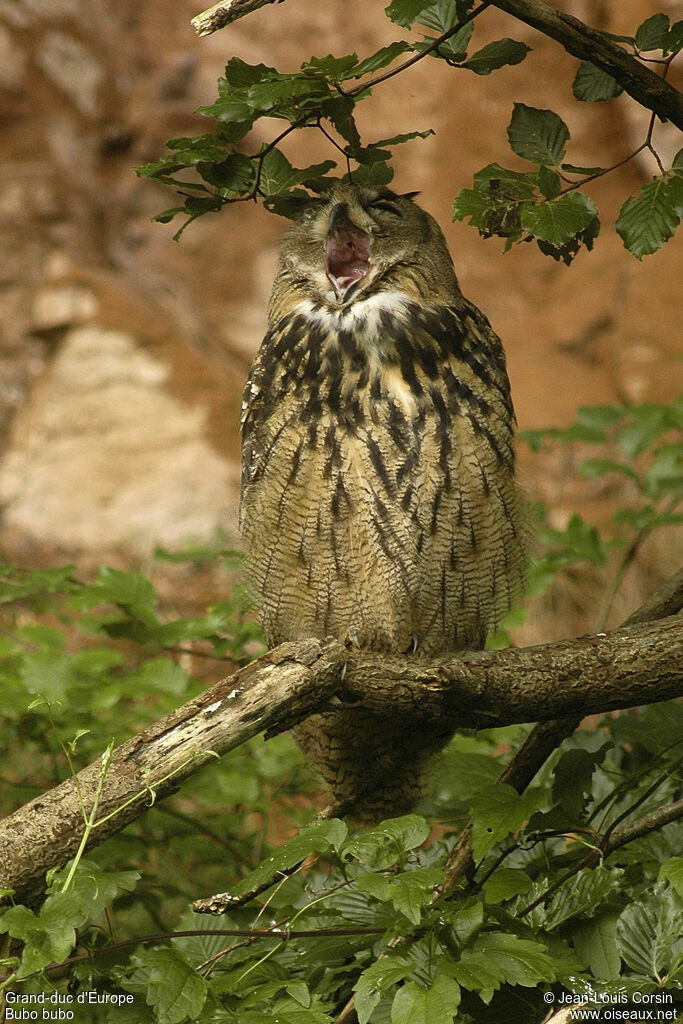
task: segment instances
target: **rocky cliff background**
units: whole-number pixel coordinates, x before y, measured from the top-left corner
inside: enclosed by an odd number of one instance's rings
[[[214,99],[217,79],[231,55],[292,70],[314,53],[372,52],[393,37],[381,2],[297,0],[265,8],[209,38],[197,39],[188,22],[204,5],[188,0],[0,0],[0,506],[0,557],[28,566],[73,561],[85,572],[99,562],[145,567],[156,545],[173,548],[223,532],[235,543],[239,469],[239,409],[242,381],[264,331],[267,300],[284,220],[244,203],[193,224],[178,245],[171,240],[175,226],[151,223],[151,216],[175,203],[170,189],[136,177],[134,167],[159,157],[166,139],[205,131],[205,119],[193,112]],[[505,131],[514,100],[556,110],[571,127],[571,162],[587,165],[617,163],[643,139],[649,117],[625,96],[606,104],[578,104],[570,88],[577,63],[554,43],[493,10],[478,23],[478,45],[507,34],[534,48],[525,62],[482,79],[428,60],[377,89],[359,108],[359,121],[370,139],[431,127],[437,135],[398,148],[395,187],[421,191],[420,201],[446,230],[462,288],[487,314],[504,341],[520,428],[568,424],[580,404],[672,400],[681,390],[679,297],[683,255],[679,239],[639,264],[624,248],[612,229],[621,201],[655,170],[646,159],[632,161],[591,186],[604,226],[593,253],[581,253],[571,268],[556,264],[529,244],[502,255],[500,239],[485,241],[466,225],[450,223],[451,199],[482,165],[497,160],[512,167]],[[589,518],[606,517],[622,496],[614,483],[582,481],[573,472],[585,453],[567,450],[542,458],[520,451],[521,470],[529,493],[548,502],[552,522],[561,527],[576,508]],[[592,628],[601,585],[584,573],[557,591],[527,627],[523,640],[546,639]],[[683,549],[683,538],[671,528],[644,546],[613,614],[615,622],[674,569]],[[675,15],[671,0],[568,0],[558,5],[598,27],[628,34],[658,9]],[[161,580],[175,605],[201,604],[225,584],[211,574],[185,579],[177,571]],[[312,131],[292,140],[286,152],[299,166],[331,155]],[[657,140],[668,157],[681,145],[667,126],[659,126]],[[269,138],[267,125],[254,130],[250,148]]]

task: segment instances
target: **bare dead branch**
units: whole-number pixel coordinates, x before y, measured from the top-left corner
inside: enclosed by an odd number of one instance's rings
[[[190,20],[191,24],[199,36],[206,36],[233,23],[242,17],[262,7],[275,2],[280,3],[284,0],[220,0],[222,1],[205,10]]]

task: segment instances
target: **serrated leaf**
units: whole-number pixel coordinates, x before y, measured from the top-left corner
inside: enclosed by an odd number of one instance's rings
[[[473,819],[472,847],[475,861],[479,861],[487,851],[506,836],[522,827],[534,811],[538,809],[543,800],[543,794],[535,790],[530,790],[520,795],[512,786],[498,783],[477,794],[472,801],[471,808]]]
[[[676,173],[669,176],[659,177],[643,185],[638,194],[629,198],[623,205],[616,222],[616,229],[623,241],[626,248],[638,259],[655,252],[673,235],[680,222],[683,205],[683,176]]]
[[[382,996],[386,992],[395,984],[401,981],[411,972],[413,965],[407,958],[391,954],[387,955],[376,961],[368,968],[364,970],[354,987],[355,993],[355,1008],[360,1024],[367,1024],[375,1008]]]
[[[456,981],[444,975],[438,975],[430,989],[425,989],[412,980],[400,988],[394,998],[391,1013],[391,1024],[448,1024],[453,1021],[457,1013],[461,997],[460,988]]]
[[[195,1020],[203,1008],[208,992],[207,982],[175,947],[145,951],[141,957],[150,970],[147,992],[147,1003],[154,1007],[159,1024],[180,1024],[188,1019]]]
[[[666,879],[676,891],[679,897],[683,898],[683,857],[672,857],[662,863],[659,869],[658,879]]]
[[[550,930],[567,921],[581,917],[591,917],[596,913],[607,896],[618,888],[621,883],[624,873],[622,869],[610,869],[599,866],[593,870],[584,869],[568,883],[564,884],[552,898],[544,917],[544,928]]]
[[[548,199],[553,199],[557,197],[561,190],[561,181],[558,173],[546,165],[542,165],[539,170],[538,177],[539,187],[544,197]]]
[[[596,219],[598,212],[593,201],[582,193],[570,192],[554,200],[524,206],[521,213],[521,227],[534,237],[553,244],[555,246],[561,246],[584,231]]]
[[[266,883],[280,872],[291,868],[313,852],[325,853],[331,850],[338,850],[345,839],[348,831],[347,826],[340,819],[330,819],[313,823],[305,828],[294,838],[279,848],[256,868],[240,881],[239,885],[235,888],[235,894],[245,893]]]
[[[390,20],[401,27],[410,27],[418,18],[421,13],[433,5],[434,0],[393,0],[385,9],[385,13]]]
[[[408,42],[400,41],[396,41],[384,47],[383,47],[371,56],[359,62],[357,66],[345,77],[350,78],[358,78],[370,73],[381,69],[392,63],[397,57],[410,50],[411,46]]]
[[[458,23],[460,17],[455,0],[439,0],[441,2],[425,7],[417,20],[420,25],[433,30],[439,35],[448,31]]]
[[[259,190],[263,196],[271,196],[286,191],[299,184],[305,184],[310,179],[318,178],[324,175],[335,166],[334,161],[327,161],[301,169],[293,167],[281,151],[274,147],[263,157],[259,182]]]
[[[604,173],[605,169],[601,167],[595,166],[590,167],[571,164],[572,163],[563,162],[561,166],[562,170],[569,173],[590,176],[602,173]]]
[[[421,845],[429,835],[430,828],[423,817],[413,814],[385,821],[380,825],[346,842],[341,853],[345,859],[352,857],[357,859],[363,864],[378,869],[388,868],[394,864],[402,854]]]
[[[644,52],[663,49],[666,45],[669,31],[669,17],[662,13],[657,13],[645,20],[636,31],[635,40],[638,50]]]
[[[525,44],[506,37],[502,39],[491,42],[475,53],[461,65],[479,75],[489,75],[492,71],[507,65],[515,65],[521,63],[531,49]]]
[[[265,80],[278,77],[278,73],[275,68],[264,64],[251,65],[238,57],[233,57],[228,62],[225,69],[225,79],[219,82],[219,92],[226,92],[226,86],[236,89],[244,88]]]
[[[666,54],[673,53],[678,53],[683,47],[683,19],[673,24],[667,37],[665,44],[664,51]]]
[[[659,981],[661,976],[672,963],[680,946],[683,933],[683,915],[681,911],[682,902],[672,889],[659,890],[647,899],[631,904],[620,914],[617,926],[617,945],[620,955],[631,969],[644,976]]]
[[[349,77],[353,77],[358,64],[357,54],[353,54],[337,57],[331,54],[321,58],[312,57],[309,61],[302,64],[302,71],[322,75],[334,81],[342,81]]]
[[[579,100],[585,102],[603,102],[622,94],[623,89],[614,78],[588,61],[581,61],[572,85],[573,94]]]
[[[610,743],[605,743],[596,751],[590,751],[579,748],[567,750],[561,757],[554,770],[553,798],[569,816],[571,821],[575,822],[581,820],[584,810],[586,800],[591,791],[592,778],[597,766],[603,762]]]
[[[512,933],[489,932],[478,935],[472,948],[462,952],[460,960],[450,965],[450,971],[463,987],[478,993],[484,1002],[489,1003],[493,994],[503,983],[531,988],[542,982],[549,984],[555,980],[556,973],[553,961],[540,943],[520,938]]]
[[[487,903],[492,904],[502,902],[518,895],[527,893],[532,885],[531,880],[525,872],[519,869],[499,868],[494,873],[484,884],[484,892]]]
[[[619,978],[620,969],[620,958],[616,944],[616,932],[618,913],[601,914],[593,920],[572,923],[571,938],[578,957],[591,971],[596,979],[603,981]]]
[[[518,155],[534,163],[556,166],[560,164],[564,156],[566,144],[570,137],[568,127],[557,114],[549,110],[529,107],[520,103],[515,103],[511,120],[508,129],[508,136],[511,148]]]

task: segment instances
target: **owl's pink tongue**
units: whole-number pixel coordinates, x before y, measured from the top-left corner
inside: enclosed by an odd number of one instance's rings
[[[341,229],[330,234],[327,244],[327,276],[338,290],[344,290],[352,284],[366,276],[371,266],[369,259],[369,236],[362,232],[355,232],[345,229]]]

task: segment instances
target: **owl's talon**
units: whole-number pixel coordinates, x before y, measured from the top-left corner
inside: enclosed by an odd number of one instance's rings
[[[407,652],[413,654],[417,651],[419,644],[419,635],[414,631],[411,635],[411,642]]]
[[[347,646],[351,644],[360,650],[361,646],[358,637],[358,630],[354,627],[352,627],[348,630],[345,642]]]

